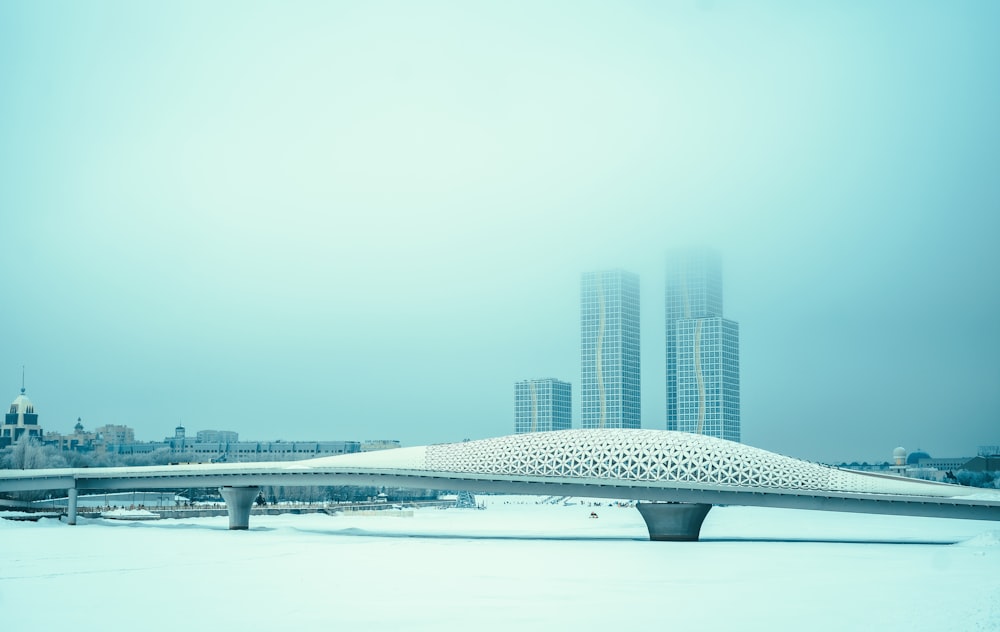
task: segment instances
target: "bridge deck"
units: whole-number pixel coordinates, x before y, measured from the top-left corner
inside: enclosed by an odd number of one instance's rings
[[[284,462],[275,463],[232,465],[196,465],[99,469],[6,471],[0,474],[0,491],[43,490],[47,489],[112,490],[182,489],[192,487],[273,485],[278,486],[335,485],[382,486],[441,490],[629,499],[633,500],[772,507],[865,513],[941,517],[1000,521],[1000,500],[975,498],[838,492],[818,490],[787,490],[771,488],[601,479],[492,475],[395,469],[331,467],[320,468]],[[956,493],[968,493],[970,489],[956,487]]]

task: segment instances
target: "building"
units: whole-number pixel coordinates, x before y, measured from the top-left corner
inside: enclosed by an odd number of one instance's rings
[[[239,441],[239,437],[238,432],[232,431],[204,430],[196,432],[196,441],[208,443],[214,442],[219,443],[235,443]]]
[[[933,458],[926,452],[919,450],[908,454],[906,458],[906,468],[904,474],[911,477],[928,478],[935,480],[944,480],[948,478],[945,472],[949,473],[962,471],[975,472],[991,472],[1000,471],[1000,449],[996,446],[980,446],[979,453],[976,457],[961,457]],[[923,474],[919,477],[915,472]]]
[[[966,456],[934,458],[922,450],[907,452],[906,448],[901,446],[894,449],[892,455],[892,462],[872,463],[842,462],[836,467],[865,471],[876,471],[889,472],[895,475],[930,480],[949,482],[955,482],[954,472],[987,472],[1000,471],[1000,449],[995,446],[981,446],[977,457]]]
[[[515,425],[515,433],[537,432],[570,429],[572,425],[572,400],[570,383],[551,378],[524,380],[515,383],[515,403],[514,407]]]
[[[111,424],[107,424],[94,429],[99,438],[108,444],[131,444],[136,442],[134,434],[134,429],[126,425]]]
[[[1000,472],[1000,454],[992,455],[981,455],[971,458],[963,465],[961,469],[974,472]]]
[[[104,454],[106,445],[136,444],[133,428],[123,425],[107,424],[90,431],[85,430],[81,418],[78,418],[72,433],[68,434],[62,434],[56,431],[45,432],[44,443],[63,451]]]
[[[623,270],[588,272],[581,276],[581,424],[583,428],[641,428],[640,390],[640,342],[639,283],[637,275]]]
[[[0,449],[14,444],[23,436],[31,437],[41,441],[44,433],[38,423],[38,415],[35,411],[34,406],[25,393],[23,383],[19,395],[14,399],[4,419],[3,424],[0,428]]]
[[[396,440],[379,439],[381,440],[366,440],[360,443],[360,452],[380,451],[378,450],[395,449],[401,447],[400,441]]]
[[[175,427],[175,433],[173,437],[166,437],[163,442],[174,452],[184,452],[188,451],[188,447],[194,444],[195,440],[186,437],[186,430],[184,426],[179,424],[179,425]]]
[[[244,441],[228,443],[224,442],[198,442],[187,439],[182,448],[165,445],[171,448],[171,452],[181,458],[201,462],[249,462],[272,461],[289,461],[361,452],[361,444],[357,441]],[[135,444],[131,446],[117,446],[119,453],[127,453],[127,449],[143,444]]]
[[[73,432],[69,434],[62,434],[58,432],[46,432],[44,443],[65,452],[87,452],[99,454],[103,454],[105,446],[109,444],[126,444],[135,443],[135,430],[127,426],[115,424],[106,424],[91,431],[83,428],[83,420],[77,417]]]
[[[84,452],[93,450],[93,446],[99,435],[95,432],[89,432],[85,430],[82,423],[82,419],[78,417],[77,422],[74,427],[73,433],[64,435],[58,432],[45,432],[44,443],[55,447],[61,451]]]
[[[666,339],[667,429],[703,434],[740,442],[739,324],[723,317],[722,269],[719,254],[709,250],[686,250],[672,253],[668,256],[665,293],[666,311]]]
[[[248,462],[297,460],[361,452],[361,443],[356,441],[201,441],[186,436],[186,429],[178,424],[173,437],[167,437],[161,442],[106,443],[105,448],[109,454],[127,456],[149,454],[161,451],[180,461],[211,462]],[[202,436],[200,431],[195,437]]]
[[[234,462],[296,460],[400,447],[399,441],[392,440],[370,441],[364,444],[356,441],[240,441],[237,432],[208,430],[196,432],[196,438],[187,437],[185,426],[178,425],[173,436],[158,442],[136,442],[133,428],[123,425],[103,425],[92,431],[85,431],[82,420],[78,419],[72,434],[63,435],[57,432],[46,433],[44,442],[61,450],[116,456],[159,455],[166,460],[206,462]]]

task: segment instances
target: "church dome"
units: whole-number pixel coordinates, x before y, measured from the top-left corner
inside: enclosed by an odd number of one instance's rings
[[[906,465],[918,465],[921,458],[922,459],[928,459],[932,457],[928,453],[918,450],[909,454],[906,460]]]

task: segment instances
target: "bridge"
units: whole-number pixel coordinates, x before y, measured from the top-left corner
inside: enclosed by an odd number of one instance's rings
[[[68,524],[76,524],[78,491],[167,489],[218,486],[227,506],[231,529],[247,529],[251,507],[261,485],[289,486],[328,485],[389,486],[439,490],[592,497],[636,500],[652,540],[697,540],[702,522],[713,505],[722,504],[987,520],[1000,520],[1000,495],[990,495],[978,489],[830,467],[707,436],[672,431],[612,429],[581,429],[514,435],[481,440],[324,457],[305,461],[79,469],[0,470],[0,491],[68,490]]]

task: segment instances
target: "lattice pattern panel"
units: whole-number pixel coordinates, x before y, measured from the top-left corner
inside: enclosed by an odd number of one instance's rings
[[[671,431],[615,429],[578,429],[562,431],[520,434],[468,442],[427,446],[426,467],[432,470],[465,473],[671,482],[745,487],[878,493],[951,495],[919,482],[899,481],[853,473],[780,455],[742,444],[702,435]]]

